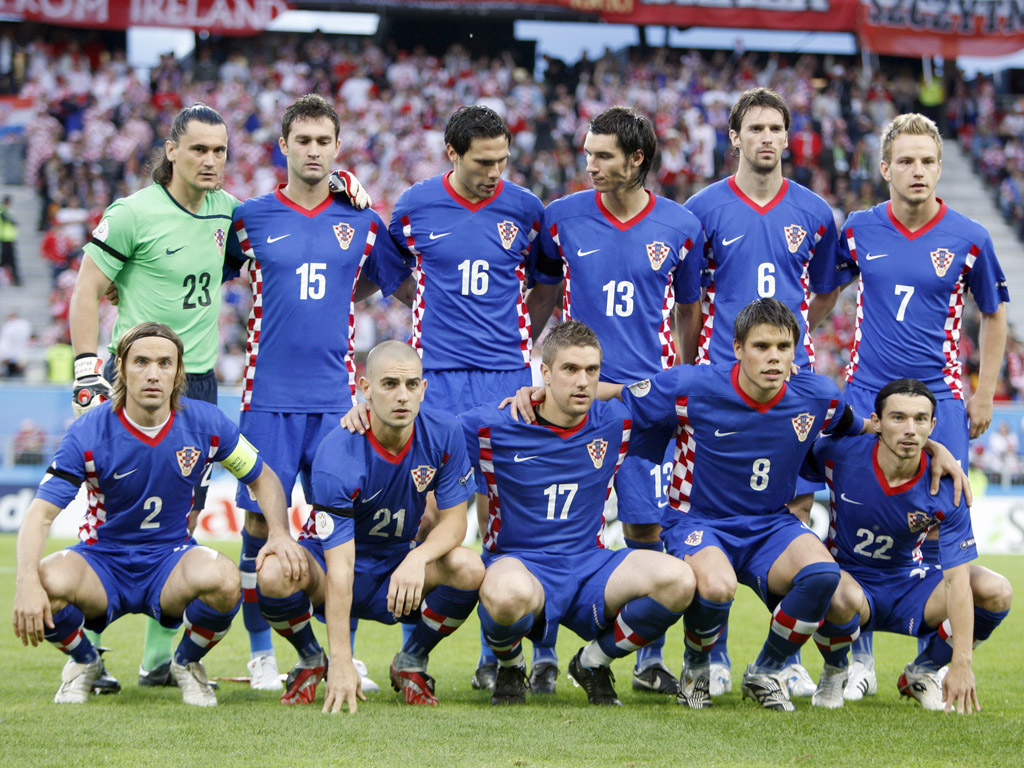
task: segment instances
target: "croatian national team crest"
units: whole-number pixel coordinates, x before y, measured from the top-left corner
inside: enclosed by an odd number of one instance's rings
[[[935,521],[926,513],[918,510],[908,512],[908,527],[911,532],[917,533],[934,524]]]
[[[651,243],[646,244],[646,250],[652,269],[656,271],[659,270],[671,252],[670,248],[662,242],[656,241]]]
[[[784,228],[784,231],[789,252],[796,253],[806,237],[807,233],[805,229],[795,223]]]
[[[815,418],[810,412],[803,412],[792,418],[792,423],[797,436],[800,442],[804,442],[810,434]]]
[[[945,248],[940,248],[931,252],[930,255],[933,267],[938,277],[944,277],[946,274],[954,259],[955,255],[953,252]]]
[[[697,546],[701,544],[703,536],[703,530],[698,530],[696,531],[692,531],[686,538],[684,543],[689,546]]]
[[[509,220],[503,220],[497,224],[498,233],[504,248],[508,249],[512,248],[519,230],[519,227]]]
[[[587,444],[588,453],[596,469],[600,469],[602,465],[607,452],[608,440],[598,438]]]
[[[176,452],[176,456],[179,467],[184,477],[188,477],[196,465],[201,455],[199,449],[193,446],[186,446]]]
[[[423,492],[426,490],[436,473],[436,468],[425,465],[419,465],[410,471],[418,492]]]
[[[334,225],[333,229],[342,250],[348,250],[353,240],[355,233],[355,229],[347,223],[339,222]]]
[[[214,238],[219,251],[220,256],[224,257],[226,238],[226,233],[222,228],[218,228],[214,234]]]

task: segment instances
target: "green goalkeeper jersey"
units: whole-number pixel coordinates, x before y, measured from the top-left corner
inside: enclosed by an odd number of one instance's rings
[[[208,192],[199,213],[192,213],[176,202],[162,185],[155,183],[130,196],[116,201],[108,207],[84,249],[104,274],[114,282],[118,291],[118,313],[110,347],[112,355],[120,335],[141,322],[152,321],[166,324],[180,336],[184,345],[185,370],[189,373],[202,373],[214,368],[218,349],[218,324],[221,302],[221,285],[226,249],[241,256],[232,225],[232,214],[239,201],[228,193],[220,190]]]

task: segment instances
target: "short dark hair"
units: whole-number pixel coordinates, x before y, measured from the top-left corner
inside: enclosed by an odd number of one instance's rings
[[[731,109],[728,122],[730,130],[739,133],[744,116],[750,109],[759,107],[775,109],[782,114],[785,130],[789,132],[791,121],[791,114],[785,99],[775,91],[767,88],[760,87],[744,91]]]
[[[590,327],[580,321],[570,320],[553,326],[541,344],[542,362],[550,368],[553,365],[559,351],[569,347],[595,347],[600,351],[601,345],[597,335]]]
[[[444,140],[460,156],[464,155],[470,148],[473,138],[492,138],[503,137],[511,144],[511,133],[504,119],[493,110],[484,105],[461,106],[449,119],[445,127]]]
[[[617,143],[628,158],[638,151],[643,152],[644,158],[638,170],[637,178],[631,186],[640,188],[644,186],[648,174],[653,164],[658,147],[657,136],[653,125],[647,117],[639,114],[632,108],[621,106],[614,106],[597,115],[589,124],[589,131],[596,135],[615,135]]]
[[[876,415],[881,418],[887,399],[894,395],[924,396],[931,403],[931,414],[934,418],[936,407],[936,397],[922,381],[910,377],[891,381],[882,388],[876,396],[874,405]]]
[[[282,120],[282,137],[287,141],[293,123],[297,120],[317,120],[323,118],[330,119],[334,126],[336,140],[340,132],[340,119],[335,109],[321,96],[317,94],[308,94],[299,98],[285,110]]]
[[[795,344],[799,344],[800,331],[798,322],[793,312],[782,302],[773,298],[765,298],[755,300],[742,309],[738,315],[734,324],[734,339],[743,345],[752,329],[758,325],[765,324],[788,331],[791,335]]]
[[[126,380],[125,373],[128,353],[132,345],[141,338],[156,337],[167,339],[173,343],[177,351],[177,365],[174,383],[170,399],[170,406],[173,411],[179,411],[182,407],[181,399],[185,392],[187,384],[185,367],[183,359],[184,347],[180,337],[167,325],[154,322],[143,322],[123,333],[117,344],[115,354],[117,375],[112,383],[112,405],[115,410],[124,408],[127,397]]]
[[[183,109],[175,116],[170,133],[167,140],[175,144],[179,142],[181,138],[188,130],[189,122],[196,121],[210,125],[224,125],[226,131],[226,123],[218,111],[200,102],[198,102],[188,107]],[[165,186],[170,183],[173,173],[173,165],[167,157],[165,147],[159,147],[153,151],[152,166],[152,177],[153,181]]]

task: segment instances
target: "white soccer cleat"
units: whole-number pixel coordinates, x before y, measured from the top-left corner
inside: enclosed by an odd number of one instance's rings
[[[784,668],[781,674],[786,684],[790,698],[804,698],[813,696],[817,688],[811,676],[805,668],[800,664],[793,663]]]
[[[173,677],[181,691],[183,702],[188,705],[208,707],[216,706],[217,700],[201,662],[197,661],[182,665],[178,664],[172,660],[170,669]]]
[[[247,668],[250,674],[250,687],[255,690],[274,691],[282,690],[283,686],[277,664],[275,655],[263,655],[251,659],[247,664]]]
[[[710,673],[708,665],[695,666],[685,665],[682,671],[679,680],[677,698],[677,703],[692,709],[710,708],[713,702],[710,693]]]
[[[791,712],[795,711],[795,707],[791,701],[785,679],[781,673],[759,673],[754,671],[754,665],[750,664],[742,678],[741,689],[743,699],[751,698],[763,707],[770,710]]]
[[[86,664],[76,662],[69,658],[62,671],[62,683],[54,698],[54,703],[75,704],[83,704],[89,700],[93,684],[99,677],[103,668],[102,662],[98,656],[94,661]]]
[[[825,664],[821,677],[812,698],[812,705],[830,709],[841,708],[844,704],[844,691],[847,686],[849,677],[849,667],[841,668]]]
[[[849,668],[849,680],[843,695],[846,700],[855,701],[860,700],[865,696],[877,694],[877,677],[874,669],[867,667],[862,661],[853,660]]]
[[[897,683],[901,695],[916,699],[925,710],[940,711],[944,709],[942,690],[942,681],[938,672],[915,672],[911,671],[912,664],[908,664]]]
[[[709,688],[711,697],[717,697],[725,694],[731,692],[732,686],[731,671],[729,667],[723,664],[713,663],[710,666],[710,683]]]
[[[353,664],[361,679],[361,688],[363,693],[372,693],[379,692],[380,688],[378,684],[368,677],[368,670],[364,662],[353,658]]]

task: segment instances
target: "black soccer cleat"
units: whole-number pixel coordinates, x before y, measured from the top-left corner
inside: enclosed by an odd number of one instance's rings
[[[671,672],[662,664],[658,663],[650,666],[641,671],[634,668],[632,682],[632,686],[634,690],[652,693],[671,695],[677,695],[679,688],[679,682]]]
[[[496,679],[498,672],[498,664],[494,662],[480,664],[474,673],[471,679],[471,687],[476,690],[494,690]]]
[[[529,687],[524,666],[499,666],[491,699],[492,705],[517,705],[526,703],[526,693]]]
[[[622,706],[613,687],[614,676],[609,667],[602,666],[592,669],[583,666],[581,662],[582,647],[569,663],[568,674],[587,694],[590,704],[595,705]]]
[[[531,693],[538,694],[554,694],[556,690],[556,681],[559,674],[559,670],[557,664],[546,662],[539,662],[532,665],[529,681],[529,685]]]
[[[99,695],[112,694],[119,694],[121,691],[121,685],[118,680],[111,675],[106,669],[102,661],[102,655],[111,649],[99,647],[97,649],[101,658],[100,674],[92,684],[92,692]]]

